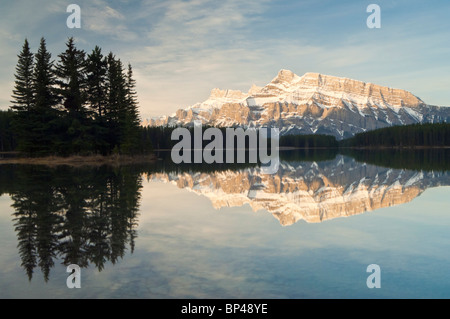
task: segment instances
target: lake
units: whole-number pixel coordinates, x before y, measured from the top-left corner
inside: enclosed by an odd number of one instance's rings
[[[49,167],[33,165],[0,165],[0,298],[352,298],[450,298],[450,150],[426,150],[421,151],[350,152],[318,151],[282,152],[279,170],[274,174],[264,174],[258,165],[173,165],[165,154],[157,163],[114,167]],[[69,289],[66,284],[69,264],[79,265],[81,289]],[[381,288],[369,288],[367,267],[373,264],[379,265],[378,281]]]

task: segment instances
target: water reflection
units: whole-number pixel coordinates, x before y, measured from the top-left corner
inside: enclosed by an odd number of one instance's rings
[[[342,155],[333,150],[308,152],[304,151],[282,152],[280,170],[274,175],[263,174],[259,167],[239,164],[215,166],[207,165],[176,166],[168,160],[162,160],[154,164],[114,167],[75,168],[66,166],[53,168],[29,165],[0,165],[0,194],[8,193],[13,201],[13,218],[21,264],[30,281],[36,268],[42,271],[45,281],[49,279],[51,269],[58,261],[65,265],[76,264],[83,268],[93,264],[100,272],[108,261],[114,264],[125,255],[126,251],[134,252],[143,178],[153,182],[173,183],[179,187],[207,197],[215,208],[249,205],[254,211],[265,210],[278,219],[281,225],[291,225],[301,220],[314,223],[336,218],[349,216],[408,202],[430,187],[450,185],[450,175],[447,168],[449,151],[425,151],[425,155],[415,156],[395,155],[396,160],[389,161],[387,153],[383,156],[365,153]],[[404,169],[405,165],[412,168],[423,167],[427,169]]]
[[[189,171],[174,173],[149,173],[146,179],[176,184],[180,188],[187,189],[210,199],[214,208],[241,206],[247,204],[255,211],[262,209],[268,211],[284,225],[290,225],[301,220],[315,223],[338,217],[345,217],[408,202],[418,196],[427,188],[450,184],[450,175],[445,171],[418,171],[376,166],[342,155],[337,155],[334,159],[321,161],[281,161],[279,172],[272,175],[264,174],[258,167],[214,172]]]
[[[85,268],[91,263],[101,272],[106,262],[116,263],[118,259],[123,257],[128,246],[133,253],[139,207],[140,192],[142,179],[139,171],[124,166],[113,170],[107,167],[83,169],[66,167],[50,168],[39,166],[1,166],[0,177],[10,176],[8,183],[2,183],[3,187],[2,192],[8,192],[12,198],[14,211],[13,215],[21,263],[30,281],[36,266],[40,268],[46,281],[48,281],[50,270],[55,264],[55,260],[61,260],[64,265],[75,264]]]

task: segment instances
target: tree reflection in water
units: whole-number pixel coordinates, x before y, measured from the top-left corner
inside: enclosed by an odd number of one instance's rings
[[[296,207],[304,214],[307,210],[303,204],[318,210],[318,220],[364,212],[369,207],[373,209],[409,201],[423,192],[426,188],[450,184],[449,165],[450,149],[402,151],[395,150],[369,151],[342,150],[346,156],[339,155],[336,149],[324,150],[300,150],[280,152],[281,169],[271,177],[259,174],[259,164],[176,165],[170,161],[169,153],[158,154],[162,160],[148,164],[112,167],[76,167],[62,166],[52,167],[33,165],[0,165],[0,194],[8,193],[13,201],[13,221],[18,240],[18,251],[21,259],[21,263],[30,281],[37,266],[42,272],[46,282],[49,278],[50,271],[57,261],[65,265],[74,264],[84,267],[93,264],[101,272],[108,262],[114,264],[124,257],[127,250],[134,251],[143,176],[153,176],[157,180],[175,180],[179,187],[194,185],[204,189],[204,195],[211,187],[218,188],[232,198],[234,194],[245,203],[254,203],[259,207],[264,207],[264,196],[253,199],[252,194],[269,194],[266,209],[276,215],[282,224],[296,222],[302,214],[289,214],[289,210],[280,205],[282,214],[272,211],[275,207],[274,193],[278,202],[291,209]],[[340,198],[333,203],[341,208],[336,216],[332,215],[334,205],[327,205],[326,200],[332,200],[334,196]],[[224,187],[228,180],[237,180],[236,186]],[[349,196],[358,191],[367,197]],[[353,198],[360,200],[355,205],[347,201]],[[183,183],[183,179],[189,179],[189,183]],[[396,193],[389,198],[388,192]],[[311,197],[306,200],[301,194]],[[329,192],[324,192],[324,184]],[[214,180],[219,175],[220,181]]]
[[[2,192],[8,192],[13,200],[15,230],[18,238],[18,249],[23,267],[31,281],[36,266],[40,268],[46,281],[48,281],[50,270],[59,258],[64,265],[75,264],[85,268],[92,262],[100,272],[108,261],[114,264],[123,257],[127,249],[133,252],[135,239],[137,235],[136,230],[142,179],[139,171],[130,167],[113,168],[104,166],[92,168],[76,168],[64,166],[53,168],[34,166],[4,166],[0,168],[2,178],[9,177],[7,184],[3,183]]]

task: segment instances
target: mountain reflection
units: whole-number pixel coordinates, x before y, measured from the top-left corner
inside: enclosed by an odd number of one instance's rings
[[[450,150],[425,152],[418,155],[404,153],[395,155],[396,161],[389,159],[389,152],[382,155],[359,153],[352,157],[328,150],[312,151],[282,152],[279,171],[272,175],[264,174],[257,165],[236,164],[232,165],[175,165],[168,160],[162,160],[152,164],[111,167],[106,166],[77,168],[65,166],[51,167],[32,165],[0,165],[0,194],[8,193],[12,200],[14,229],[16,233],[21,264],[30,281],[35,270],[40,268],[46,281],[55,263],[76,264],[83,268],[93,264],[100,272],[108,262],[114,264],[128,252],[134,252],[143,177],[152,182],[166,182],[207,197],[215,208],[249,205],[254,211],[265,210],[273,215],[283,225],[291,225],[301,220],[311,223],[321,222],[329,219],[354,215],[411,201],[429,187],[450,185],[450,173],[448,166]],[[427,169],[404,169],[421,166]],[[180,205],[181,216],[183,211]]]
[[[58,258],[65,265],[74,264],[85,267],[93,263],[100,272],[107,262],[116,263],[118,259],[123,257],[127,246],[133,253],[136,234],[136,227],[142,178],[139,172],[125,167],[114,169],[105,167],[84,169],[65,167],[51,168],[35,166],[1,166],[1,175],[4,182],[6,176],[13,178],[2,184],[2,192],[9,192],[13,201],[14,215],[14,225],[18,240],[18,249],[22,264],[30,280],[36,267],[40,268],[46,282],[49,277],[50,270]]]
[[[151,173],[146,176],[148,180],[174,183],[180,188],[184,188],[206,197],[211,201],[214,208],[241,206],[247,204],[255,211],[262,209],[271,213],[283,225],[291,225],[302,219],[311,224],[335,218],[349,216],[408,202],[421,194],[426,188],[446,185],[450,185],[450,174],[446,171],[423,171],[400,169],[395,169],[368,164],[343,155],[336,155],[333,160],[315,161],[282,161],[278,172],[273,175],[263,174],[258,167],[216,172],[207,172]],[[293,156],[284,156],[285,159]]]

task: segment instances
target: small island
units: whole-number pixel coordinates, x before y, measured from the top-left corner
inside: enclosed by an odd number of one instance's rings
[[[12,104],[9,110],[0,112],[0,151],[4,154],[14,154],[13,158],[3,158],[1,163],[32,163],[63,164],[126,163],[153,159],[151,142],[143,139],[143,129],[140,124],[137,96],[131,63],[125,68],[122,62],[111,52],[105,56],[97,45],[89,55],[82,50],[77,49],[73,38],[68,39],[65,51],[58,55],[57,62],[53,61],[51,53],[47,50],[45,38],[41,38],[38,53],[31,52],[29,41],[25,39],[16,67],[14,88],[12,94]]]

